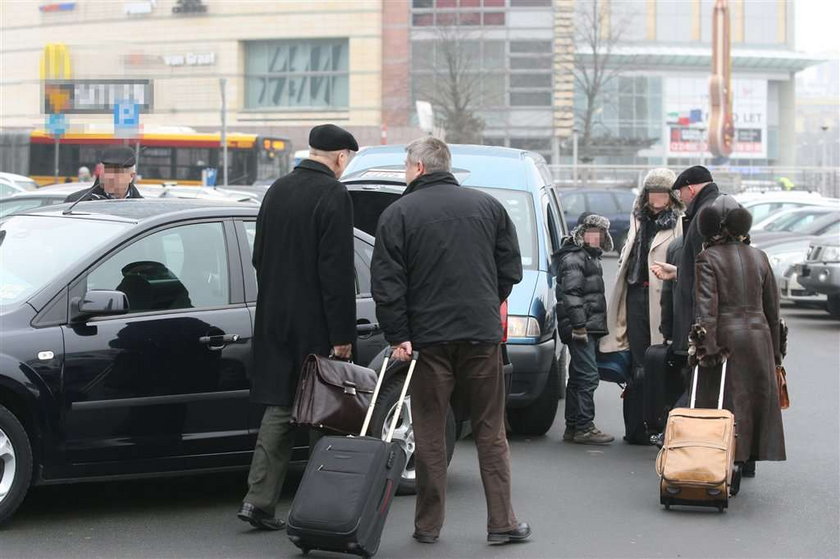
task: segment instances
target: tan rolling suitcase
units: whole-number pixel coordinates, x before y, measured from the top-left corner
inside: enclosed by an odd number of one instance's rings
[[[690,408],[674,408],[669,414],[665,431],[664,444],[657,457],[656,466],[660,479],[660,502],[668,509],[673,505],[689,505],[715,507],[722,513],[728,506],[729,496],[737,494],[740,483],[740,471],[736,470],[734,462],[736,438],[735,429],[735,416],[729,411],[722,408],[727,365],[725,361],[722,366],[719,397],[717,409],[699,409],[695,407],[699,368],[695,367],[692,382]]]

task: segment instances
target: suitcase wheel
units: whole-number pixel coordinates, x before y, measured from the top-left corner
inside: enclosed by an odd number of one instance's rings
[[[742,470],[740,464],[735,464],[733,471],[732,480],[730,490],[730,496],[735,497],[739,493],[742,477]]]

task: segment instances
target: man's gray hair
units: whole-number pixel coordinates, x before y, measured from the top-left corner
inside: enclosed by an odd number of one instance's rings
[[[446,143],[434,137],[428,136],[412,141],[406,148],[407,158],[410,163],[423,163],[427,173],[436,172],[451,172],[451,155]]]
[[[645,176],[643,188],[648,189],[666,189],[670,190],[677,177],[673,171],[667,168],[656,168],[648,172],[646,176]]]

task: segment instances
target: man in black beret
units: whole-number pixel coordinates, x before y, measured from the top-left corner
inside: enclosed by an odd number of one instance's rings
[[[672,351],[683,358],[687,357],[688,341],[688,334],[694,319],[695,261],[702,248],[704,238],[699,229],[699,222],[695,218],[703,208],[709,206],[719,197],[723,195],[715,183],[709,170],[703,166],[698,165],[686,169],[677,177],[672,188],[679,191],[681,200],[687,205],[683,226],[684,236],[682,252],[676,268],[676,284],[673,291],[674,303]],[[657,262],[652,271],[661,279],[674,279],[674,267]]]
[[[349,192],[338,180],[359,145],[350,133],[332,124],[313,127],[309,137],[310,155],[289,174],[277,180],[267,191],[257,219],[252,261],[257,273],[258,291],[253,341],[254,359],[251,392],[252,401],[265,407],[248,479],[249,490],[237,515],[240,519],[261,530],[280,530],[286,523],[276,518],[275,512],[293,448],[294,434],[290,419],[301,367],[308,354],[328,355],[332,353],[341,358],[349,358],[356,335],[356,298],[354,258],[353,208]]]
[[[133,183],[136,173],[134,149],[123,146],[115,146],[104,150],[100,159],[103,169],[101,176],[97,176],[93,186],[70,194],[65,200],[66,203],[84,200],[92,200],[138,198],[143,198]]]

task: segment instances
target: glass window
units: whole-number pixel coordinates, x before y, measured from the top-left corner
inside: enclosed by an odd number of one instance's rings
[[[560,200],[569,225],[572,226],[576,223],[579,216],[586,211],[585,203],[585,199],[582,194],[574,193],[569,194],[561,194]]]
[[[552,88],[552,78],[551,74],[511,74],[510,79],[512,88]]]
[[[483,14],[483,22],[485,26],[501,26],[505,25],[505,12],[488,12]],[[487,0],[485,0],[485,5],[487,5]]]
[[[621,212],[625,214],[629,214],[632,213],[635,204],[636,196],[629,192],[615,192],[614,195],[616,199],[617,204]]]
[[[104,221],[71,219],[58,217],[28,216],[22,215],[9,217],[0,222],[0,306],[23,302],[79,260],[108,242],[130,225]]]
[[[611,193],[607,192],[587,192],[588,211],[600,215],[605,216],[617,213],[619,210]]]
[[[622,0],[617,2],[610,2],[611,12],[610,22],[614,33],[622,42],[643,41],[647,39],[647,0]],[[664,2],[657,2],[657,11]]]
[[[753,215],[753,222],[757,223],[767,217],[778,209],[780,204],[776,203],[766,203],[762,204],[757,204],[747,208]]]
[[[510,46],[510,50],[511,54],[518,53],[552,54],[553,50],[553,43],[550,41],[511,41]]]
[[[528,56],[511,56],[510,61],[510,65],[511,69],[516,70],[520,69],[524,70],[537,69],[551,69],[553,65],[553,59],[549,52],[549,56],[536,56],[532,55]]]
[[[151,234],[131,244],[109,258],[87,276],[87,290],[117,290],[126,293],[131,311],[140,312],[223,306],[229,304],[228,260],[222,223],[202,223],[176,227]]]
[[[666,42],[690,42],[692,39],[692,13],[693,7],[691,2],[682,2],[660,1],[656,3],[656,27],[657,41]]]
[[[0,217],[49,204],[61,202],[63,200],[56,200],[54,201],[48,197],[40,197],[36,198],[8,198],[0,200]]]
[[[760,1],[754,0],[743,3],[744,11],[744,42],[747,44],[773,44],[778,42],[777,37],[777,17],[778,11],[775,2]]]
[[[321,39],[317,40],[292,40],[248,42],[246,49],[246,108],[259,108],[288,107],[292,108],[319,107],[347,107],[349,100],[349,41],[345,39]]]
[[[510,0],[510,7],[550,7],[552,3],[552,0]]]
[[[175,179],[180,180],[201,180],[202,170],[210,166],[210,148],[175,148],[175,155],[176,165]]]
[[[552,93],[549,91],[511,91],[510,96],[510,106],[548,106],[552,105]]]
[[[532,197],[529,193],[504,189],[489,188],[485,189],[479,188],[483,191],[491,195],[502,203],[515,226],[520,246],[523,267],[529,269],[535,269],[537,265],[538,254],[536,224]]]

